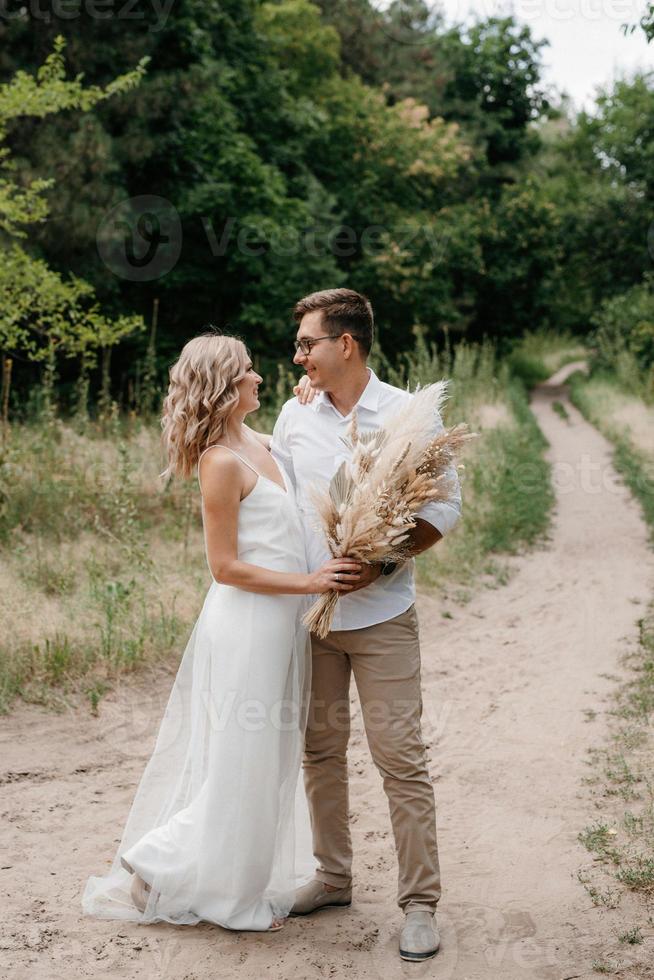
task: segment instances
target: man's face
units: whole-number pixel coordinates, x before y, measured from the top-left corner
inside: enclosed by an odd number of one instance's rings
[[[343,352],[343,341],[340,337],[335,339],[322,339],[312,345],[310,354],[304,354],[300,348],[295,354],[293,362],[303,367],[309,378],[312,387],[328,391],[333,381],[337,379],[344,363]],[[318,310],[307,313],[303,316],[298,327],[296,340],[309,340],[325,337],[327,333],[322,322],[322,312]]]

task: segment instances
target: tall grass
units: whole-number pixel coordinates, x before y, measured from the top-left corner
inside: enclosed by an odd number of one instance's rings
[[[202,542],[197,504],[190,485],[163,486],[157,475],[162,468],[156,428],[117,422],[111,434],[89,425],[83,435],[72,425],[54,420],[47,424],[24,424],[11,429],[0,452],[0,618],[4,626],[0,638],[0,710],[5,710],[17,694],[28,700],[52,703],[124,672],[173,650],[198,604],[198,577],[202,578]]]
[[[446,426],[465,420],[479,436],[467,453],[461,478],[464,517],[437,546],[417,558],[418,583],[466,601],[482,581],[492,588],[507,581],[508,567],[504,557],[533,546],[547,534],[553,499],[548,465],[544,459],[545,441],[528,406],[527,392],[521,378],[513,374],[510,359],[499,359],[496,346],[488,338],[478,345],[463,342],[440,351],[417,329],[414,346],[393,365],[379,352],[372,364],[384,380],[401,387],[423,384],[445,377],[450,381],[443,416]],[[557,338],[550,334],[538,349],[559,362],[580,353],[568,336]]]
[[[589,357],[588,346],[570,333],[558,333],[551,330],[527,331],[523,336],[514,342],[507,358],[507,363],[512,375],[520,378],[527,388],[544,381],[566,364]]]
[[[589,378],[577,373],[570,380],[571,399],[584,416],[603,433],[614,446],[613,463],[641,505],[644,516],[650,528],[654,545],[654,408],[635,395],[632,388],[618,374],[596,369]]]
[[[413,348],[402,354],[394,365],[378,348],[371,359],[370,364],[383,380],[398,387],[414,389],[418,383],[422,385],[444,378],[448,379],[448,395],[444,411],[444,420],[453,420],[468,416],[479,406],[504,401],[510,374],[509,364],[498,360],[495,346],[488,339],[479,344],[470,344],[464,341],[452,348],[448,346],[440,352],[433,343],[429,343],[421,330],[416,330]]]
[[[650,272],[645,274],[642,282],[621,293],[604,300],[592,319],[594,327],[591,339],[594,348],[593,371],[606,371],[626,390],[639,397],[648,404],[654,404],[654,273]]]
[[[527,396],[521,382],[512,379],[503,391],[509,411],[505,421],[489,429],[480,428],[480,436],[466,460],[462,479],[463,519],[438,545],[417,558],[419,581],[428,586],[437,586],[448,593],[458,584],[455,594],[464,600],[471,595],[471,589],[482,581],[493,588],[507,582],[508,566],[503,556],[514,555],[534,546],[547,536],[554,499],[550,478],[550,468],[544,457],[546,443],[529,408]],[[480,415],[472,405],[469,416],[474,422]]]
[[[0,451],[0,663],[0,710],[7,711],[15,697],[57,706],[85,693],[93,710],[118,676],[171,656],[178,657],[210,581],[204,549],[198,491],[194,481],[163,483],[159,476],[163,466],[157,422],[119,416],[114,407],[95,422],[78,413],[66,423],[58,419],[55,411],[38,411],[38,420],[12,426]],[[449,378],[449,396],[444,405],[445,424],[466,420],[481,435],[469,449],[462,477],[464,518],[438,546],[418,560],[423,585],[473,587],[481,578],[495,584],[506,575],[500,557],[533,544],[545,533],[551,501],[548,470],[542,458],[543,442],[528,407],[525,391],[489,342],[439,352],[418,333],[415,347],[392,365],[380,352],[372,364],[384,380],[403,386]],[[280,407],[290,394],[294,376],[283,363],[270,383],[265,404],[250,423],[269,432]]]

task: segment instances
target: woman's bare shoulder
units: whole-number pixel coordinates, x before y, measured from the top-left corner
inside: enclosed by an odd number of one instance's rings
[[[211,447],[203,453],[198,465],[198,475],[206,488],[207,482],[213,486],[230,485],[240,486],[242,470],[238,458],[226,447],[217,445]]]

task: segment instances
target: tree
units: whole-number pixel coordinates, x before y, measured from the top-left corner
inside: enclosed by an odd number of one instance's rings
[[[10,82],[0,87],[0,227],[6,239],[0,248],[0,347],[3,359],[4,404],[6,405],[9,376],[6,365],[17,353],[33,361],[47,361],[52,375],[56,353],[81,357],[87,367],[97,346],[110,346],[142,326],[139,317],[121,317],[111,321],[102,316],[91,286],[75,276],[62,277],[42,260],[33,257],[17,243],[27,237],[26,227],[48,218],[48,207],[45,192],[53,186],[54,179],[32,179],[20,184],[16,164],[4,143],[9,122],[27,116],[39,118],[68,110],[87,111],[99,102],[128,90],[137,84],[145,68],[144,62],[131,72],[118,77],[103,88],[95,86],[84,87],[80,76],[67,81],[63,55],[65,40],[59,36],[52,52],[34,76],[19,70]]]
[[[559,217],[563,250],[556,306],[561,326],[587,332],[589,321],[606,298],[623,293],[639,283],[652,264],[648,249],[648,235],[654,213],[654,150],[651,135],[654,130],[654,74],[636,74],[631,80],[621,79],[599,94],[596,113],[582,112],[551,142],[541,162],[539,174],[543,191],[553,203]]]

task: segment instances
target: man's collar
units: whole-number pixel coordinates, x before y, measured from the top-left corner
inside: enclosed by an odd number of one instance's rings
[[[372,369],[368,365],[368,369],[370,376],[368,382],[358,401],[354,407],[358,409],[361,408],[372,411],[377,411],[379,406],[379,400],[381,389],[381,382]],[[310,404],[314,411],[318,411],[322,407],[336,410],[328,395],[325,391],[319,391]]]

